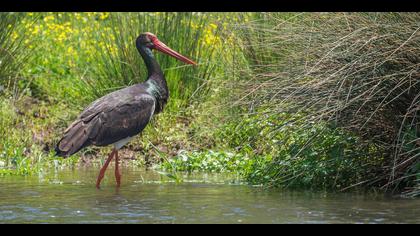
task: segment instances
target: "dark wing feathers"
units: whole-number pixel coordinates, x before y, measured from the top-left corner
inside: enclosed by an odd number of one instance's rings
[[[114,143],[124,138],[134,136],[143,130],[148,123],[154,111],[155,101],[153,97],[147,96],[143,96],[135,101],[128,103],[122,104],[107,112],[102,112],[93,119],[95,132],[91,132],[92,140],[92,144],[102,146]]]
[[[90,127],[86,125],[81,120],[77,120],[71,124],[66,130],[63,137],[58,143],[56,147],[56,151],[57,155],[62,156],[68,156],[78,151],[89,144],[88,143],[87,141],[88,137],[87,135],[90,131]]]
[[[111,144],[128,137],[133,136],[141,132],[149,122],[155,108],[155,98],[145,91],[132,86],[127,88],[111,93],[95,101],[83,111],[77,120],[71,124],[69,128],[65,131],[63,138],[58,143],[56,149],[57,154],[61,156],[68,156],[73,154],[83,148],[92,144],[99,146],[103,146]]]

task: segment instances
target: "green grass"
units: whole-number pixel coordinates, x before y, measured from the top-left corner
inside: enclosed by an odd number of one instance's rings
[[[186,65],[173,58],[157,53],[155,55],[165,74],[171,94],[171,100],[168,105],[169,109],[177,109],[189,105],[191,96],[198,99],[206,96],[208,82],[215,79],[216,67],[223,67],[216,59],[221,49],[221,41],[219,37],[219,25],[224,20],[214,14],[182,13],[114,13],[104,16],[100,13],[81,13],[77,14],[69,13],[44,13],[33,17],[39,18],[38,27],[29,27],[30,32],[37,32],[33,37],[34,43],[38,45],[31,61],[25,71],[27,77],[35,77],[35,81],[31,84],[34,96],[47,97],[51,99],[58,99],[77,106],[81,102],[85,105],[91,101],[112,91],[137,83],[143,82],[147,76],[146,68],[135,46],[135,40],[141,32],[154,32],[163,43],[198,62],[199,66]],[[130,25],[122,28],[121,25]]]
[[[25,15],[21,13],[6,13],[2,12],[4,13],[0,13],[0,95],[4,94],[7,89],[10,96],[17,97],[20,95],[19,91],[21,71],[19,70],[22,65],[30,52],[26,51],[22,46],[22,39],[13,39],[13,32],[24,33],[24,30],[20,22],[20,21]]]
[[[14,104],[8,99],[0,98],[0,175],[25,175],[37,173],[50,169],[52,167],[59,168],[57,167],[73,166],[76,162],[77,158],[61,159],[57,159],[54,153],[51,149],[51,144],[44,141],[50,139],[47,137],[53,135],[54,129],[51,125],[54,123],[55,115],[59,114],[58,112],[48,113],[43,113],[43,111],[53,111],[53,109],[62,109],[62,107],[52,105],[46,109],[45,104],[36,104],[39,106],[32,106],[35,104],[24,104],[29,101],[21,100]],[[43,117],[37,119],[34,117]]]
[[[230,152],[224,151],[218,152],[210,150],[211,151],[201,151],[181,152],[177,155],[161,165],[161,168],[172,171],[198,172],[214,172],[219,173],[223,172],[238,173],[244,170],[248,164],[250,158],[234,152]]]

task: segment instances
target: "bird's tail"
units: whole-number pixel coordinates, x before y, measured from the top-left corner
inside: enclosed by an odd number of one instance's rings
[[[73,123],[65,130],[63,138],[58,142],[55,149],[56,155],[64,157],[67,157],[77,152],[84,147],[88,145],[88,133],[86,128],[88,128],[83,125],[83,121],[79,120],[77,120]]]

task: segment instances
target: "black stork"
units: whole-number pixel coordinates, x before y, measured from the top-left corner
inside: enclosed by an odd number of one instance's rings
[[[196,63],[165,45],[152,33],[147,32],[140,35],[136,40],[136,46],[147,67],[148,77],[145,82],[137,84],[115,91],[100,98],[89,105],[79,116],[64,132],[63,138],[59,141],[55,149],[58,156],[67,157],[90,145],[101,146],[114,145],[113,149],[99,173],[95,187],[99,188],[107,167],[115,155],[115,176],[118,188],[120,184],[121,175],[118,166],[119,161],[118,156],[118,150],[132,139],[136,135],[142,132],[151,119],[153,115],[162,111],[169,97],[169,93],[165,77],[158,63],[154,57],[152,51],[154,49],[164,53],[188,64],[196,65]]]

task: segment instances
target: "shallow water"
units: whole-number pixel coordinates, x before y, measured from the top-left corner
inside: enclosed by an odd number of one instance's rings
[[[257,187],[229,183],[225,176],[199,174],[185,177],[183,183],[175,183],[155,172],[129,168],[123,168],[122,188],[116,189],[112,168],[109,169],[100,190],[94,187],[98,170],[94,168],[82,168],[73,170],[61,170],[45,176],[15,177],[0,177],[0,223],[420,223],[420,199],[400,199],[350,193],[332,194],[304,192],[293,192],[281,190],[267,190]]]

